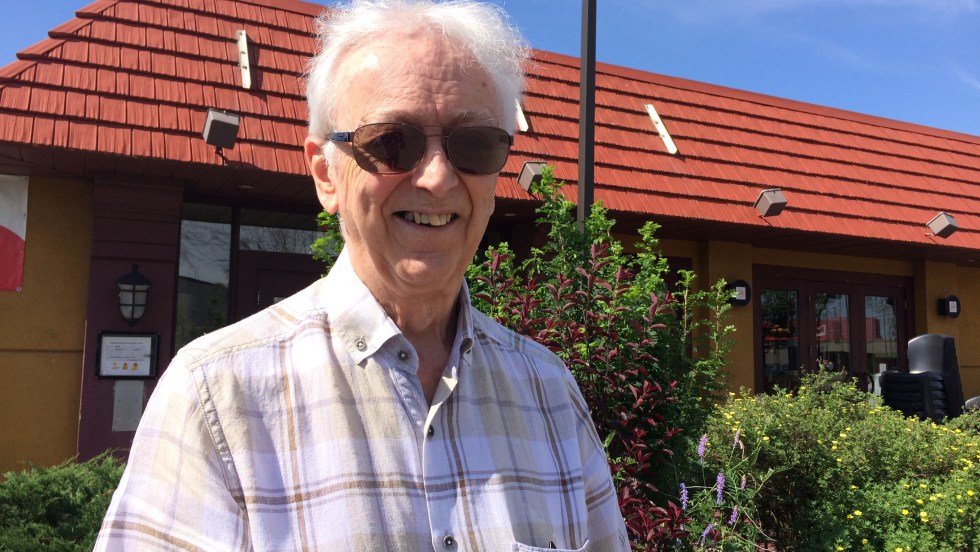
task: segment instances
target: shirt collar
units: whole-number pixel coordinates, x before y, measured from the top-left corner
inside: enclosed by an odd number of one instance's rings
[[[374,354],[390,339],[402,333],[353,269],[348,250],[345,246],[327,276],[322,280],[321,299],[325,299],[323,307],[331,323],[331,331],[336,332],[357,364]],[[458,303],[458,317],[453,351],[463,353],[472,347],[473,321],[468,288],[464,280],[461,286]]]

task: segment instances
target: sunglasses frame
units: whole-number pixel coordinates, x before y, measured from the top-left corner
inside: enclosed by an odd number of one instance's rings
[[[351,143],[355,160],[360,168],[368,173],[385,175],[402,174],[413,171],[424,158],[428,145],[423,148],[422,153],[411,167],[400,170],[379,170],[376,166],[365,159],[364,148],[357,143],[356,138],[358,132],[365,128],[383,125],[414,129],[420,132],[427,139],[433,137],[440,137],[445,152],[449,161],[455,169],[465,174],[480,175],[489,175],[499,173],[505,165],[515,138],[502,128],[486,125],[460,127],[451,131],[447,134],[426,134],[424,128],[437,128],[441,131],[442,127],[434,125],[417,125],[405,123],[386,122],[364,124],[352,131],[330,133],[329,141]],[[507,136],[507,153],[498,169],[488,172],[480,172],[468,170],[461,168],[455,163],[450,141],[453,135],[459,132],[474,129],[491,129],[500,132],[500,136]]]

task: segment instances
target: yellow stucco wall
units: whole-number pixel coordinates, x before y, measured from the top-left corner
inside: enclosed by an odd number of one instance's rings
[[[47,178],[32,177],[29,182],[28,211],[23,290],[19,292],[0,292],[0,398],[0,472],[23,469],[25,461],[48,466],[74,456],[76,445],[84,327],[91,244],[91,187],[86,183]]]
[[[965,398],[980,396],[980,269],[969,267],[957,267],[957,289],[953,294],[960,298],[964,309],[963,313],[956,321],[958,328],[957,350],[960,366]]]
[[[959,267],[944,263],[932,262],[922,262],[916,268],[916,323],[917,333],[939,333],[954,336],[965,398],[980,396],[980,322],[980,269],[969,267]],[[954,319],[938,313],[937,300],[954,294],[961,300],[962,308],[960,316]]]

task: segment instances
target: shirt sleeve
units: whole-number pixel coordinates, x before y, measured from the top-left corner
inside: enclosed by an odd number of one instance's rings
[[[118,550],[250,550],[246,516],[240,488],[217,448],[192,373],[175,361],[161,378],[148,403],[135,436],[127,467],[111,502],[95,546],[95,551]]]
[[[578,428],[587,514],[589,551],[629,552],[631,548],[629,544],[624,520],[619,507],[618,497],[612,478],[604,447],[598,436],[588,408],[574,379],[569,371],[568,380],[569,390]]]

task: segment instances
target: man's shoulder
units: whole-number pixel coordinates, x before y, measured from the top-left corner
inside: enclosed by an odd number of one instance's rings
[[[190,368],[228,356],[277,345],[294,337],[312,322],[325,325],[326,317],[326,310],[322,303],[322,296],[327,292],[322,279],[303,290],[277,303],[239,321],[194,339],[179,351],[175,360]]]
[[[539,363],[553,366],[567,372],[566,364],[553,352],[543,345],[524,335],[518,333],[511,329],[506,327],[478,310],[472,309],[473,315],[475,338],[479,341],[490,343],[497,347],[517,353],[527,355]]]

